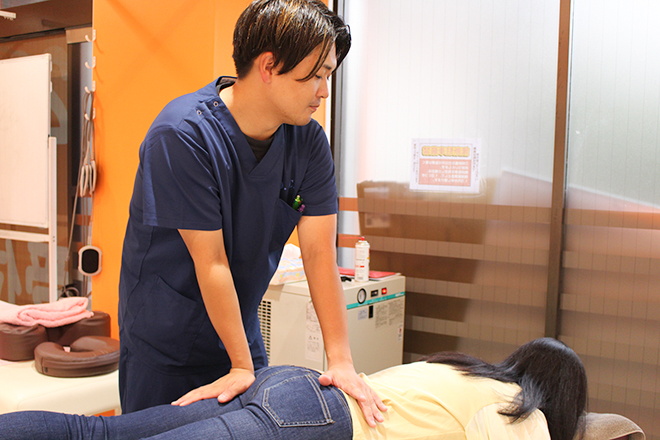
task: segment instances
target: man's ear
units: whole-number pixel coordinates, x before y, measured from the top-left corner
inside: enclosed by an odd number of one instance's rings
[[[268,84],[272,81],[272,77],[276,75],[277,73],[275,69],[276,68],[275,59],[271,52],[265,52],[260,54],[255,61],[255,64],[259,70],[260,76],[263,82]]]

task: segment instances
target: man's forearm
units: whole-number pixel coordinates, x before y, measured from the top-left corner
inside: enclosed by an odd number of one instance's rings
[[[349,341],[345,298],[333,251],[331,255],[317,255],[309,258],[305,263],[305,270],[310,288],[310,292],[322,331],[324,343],[329,365],[336,363],[348,362],[352,363]]]
[[[254,371],[249,345],[245,332],[239,304],[232,277],[228,267],[218,266],[209,269],[205,277],[198,276],[199,283],[206,309],[210,319],[224,346],[231,360],[232,368],[248,369]]]
[[[181,235],[193,259],[198,282],[207,313],[229,356],[232,364],[232,368],[238,368],[254,370],[250,351],[242,320],[240,306],[225,251],[222,230],[212,231],[179,230]]]

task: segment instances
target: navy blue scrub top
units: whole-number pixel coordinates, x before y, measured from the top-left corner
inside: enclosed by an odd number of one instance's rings
[[[228,357],[205,311],[192,259],[177,229],[206,230],[223,230],[225,247],[241,309],[242,317],[256,369],[267,364],[257,313],[258,306],[277,267],[284,244],[302,215],[328,215],[337,213],[337,194],[334,176],[334,166],[327,138],[321,127],[313,120],[305,126],[282,125],[275,133],[271,147],[261,161],[257,160],[246,139],[215,89],[221,78],[196,92],[174,99],[156,118],[140,148],[140,162],[135,181],[123,251],[119,293],[119,320],[121,341],[134,354],[160,371],[173,373],[216,368],[220,364],[230,365]],[[292,207],[297,194],[302,197],[304,208],[302,213]]]

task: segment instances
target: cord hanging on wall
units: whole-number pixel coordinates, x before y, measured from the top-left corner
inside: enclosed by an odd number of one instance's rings
[[[81,153],[82,158],[80,171],[79,188],[79,197],[90,197],[89,216],[86,232],[86,245],[79,250],[78,269],[81,274],[88,276],[93,276],[97,274],[101,271],[101,261],[102,253],[99,248],[91,244],[93,219],[92,217],[93,209],[93,199],[97,178],[97,170],[95,158],[94,139],[94,128],[95,110],[93,106],[94,94],[92,90],[85,88],[86,93],[84,103],[83,146]],[[91,89],[95,89],[94,82]]]
[[[78,201],[80,201],[80,222],[73,221],[71,225],[67,258],[71,255],[71,249],[75,226],[78,222],[81,232],[81,240],[84,245],[78,250],[78,271],[85,276],[94,276],[101,272],[102,250],[92,244],[93,210],[93,204],[98,172],[95,156],[94,139],[94,121],[95,117],[94,96],[96,89],[96,84],[93,80],[90,87],[84,86],[82,133],[78,179],[73,209],[74,219],[78,211]],[[82,296],[84,292],[79,292],[74,288],[62,291],[62,296]],[[97,63],[94,56],[91,64],[85,61],[84,66],[89,69],[93,69]],[[85,39],[89,42],[93,42],[96,38],[96,33],[93,29],[91,39],[86,34]],[[67,287],[74,286],[70,283]],[[87,295],[91,294],[91,290]]]
[[[94,276],[101,272],[101,266],[102,253],[99,248],[91,244],[93,220],[93,198],[95,190],[97,178],[97,168],[95,159],[94,138],[94,124],[95,114],[94,101],[95,81],[92,84],[92,90],[85,88],[86,93],[84,103],[83,146],[81,153],[82,159],[80,172],[79,189],[80,197],[90,197],[89,218],[87,228],[87,236],[86,245],[79,250],[78,269],[81,274],[88,276]],[[93,63],[95,66],[95,58]]]
[[[86,93],[84,100],[84,110],[83,137],[81,153],[81,163],[79,183],[78,187],[80,197],[92,196],[95,190],[97,178],[97,171],[95,158],[94,139],[94,128],[95,110],[93,106],[94,92],[85,87]],[[93,89],[96,87],[93,84]]]

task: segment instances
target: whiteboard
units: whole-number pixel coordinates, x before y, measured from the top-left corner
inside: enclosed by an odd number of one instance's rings
[[[0,60],[0,223],[48,228],[49,224],[49,163],[48,140],[50,132],[51,58],[50,54]]]

